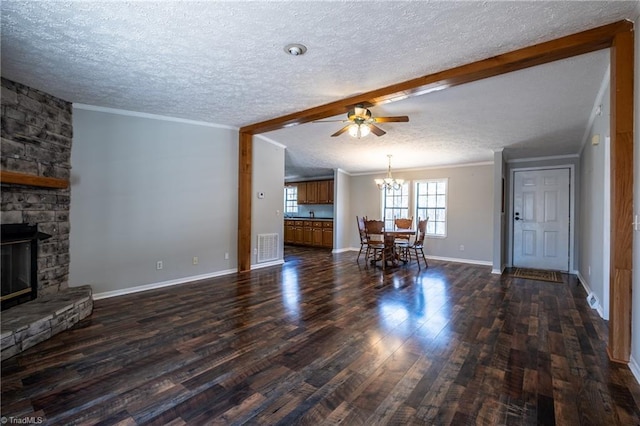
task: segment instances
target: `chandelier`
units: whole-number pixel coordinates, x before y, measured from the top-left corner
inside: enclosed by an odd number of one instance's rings
[[[380,190],[399,190],[404,182],[404,179],[393,179],[391,172],[391,159],[392,155],[387,155],[388,159],[388,167],[387,176],[383,179],[375,179],[375,182]]]

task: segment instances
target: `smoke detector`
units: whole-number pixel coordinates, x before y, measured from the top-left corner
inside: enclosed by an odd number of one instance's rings
[[[305,46],[301,44],[288,44],[284,49],[285,52],[293,56],[299,56],[304,54],[307,50],[306,46]]]

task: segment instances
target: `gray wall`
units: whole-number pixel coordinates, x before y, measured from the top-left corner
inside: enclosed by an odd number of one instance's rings
[[[605,243],[603,230],[605,225],[605,138],[610,136],[610,91],[608,85],[602,95],[602,99],[598,101],[602,106],[600,115],[596,115],[588,137],[581,153],[580,162],[580,202],[578,206],[580,213],[580,225],[577,231],[580,237],[578,240],[579,248],[576,265],[580,278],[588,291],[593,292],[598,301],[600,314],[608,320],[609,287],[608,283],[609,277],[608,262],[609,250],[604,248]],[[592,144],[593,135],[598,135],[600,142],[596,145]]]
[[[355,224],[355,215],[351,201],[351,176],[340,170],[336,170],[334,180],[334,253],[351,249],[351,223]],[[357,246],[360,247],[359,240]]]
[[[238,131],[234,129],[142,115],[128,115],[76,105],[73,110],[74,146],[71,157],[72,173],[70,221],[73,225],[70,235],[70,286],[90,284],[96,296],[109,292],[113,294],[130,288],[168,283],[233,271],[237,266]],[[163,270],[156,270],[156,262],[162,260],[164,265]],[[200,257],[197,266],[191,261],[194,256]]]
[[[257,135],[253,140],[252,213],[252,256],[251,261],[252,265],[258,264],[256,252],[258,235],[278,233],[279,237],[278,260],[263,263],[282,262],[283,254],[284,223],[283,219],[284,199],[284,158],[285,146],[273,143]],[[264,198],[258,198],[258,192],[264,193]],[[233,235],[234,242],[238,235]],[[236,193],[238,188],[232,188]],[[233,267],[237,267],[236,262]]]
[[[493,164],[407,171],[392,170],[393,177],[412,181],[426,179],[448,178],[447,238],[426,238],[426,252],[428,256],[456,260],[463,260],[491,265],[493,257],[493,216],[494,190]],[[359,249],[359,237],[354,216],[367,216],[371,218],[381,218],[381,193],[372,179],[384,177],[384,173],[377,175],[351,176],[350,194],[351,214],[349,221],[350,246]],[[464,252],[459,249],[459,245],[464,245]]]

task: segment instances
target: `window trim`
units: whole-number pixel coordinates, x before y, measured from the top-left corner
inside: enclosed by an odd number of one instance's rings
[[[285,185],[284,190],[283,199],[284,197],[284,215],[291,214],[297,214],[299,211],[299,206],[297,202],[297,186],[295,185]],[[296,192],[296,198],[294,199],[289,200],[287,196],[288,196],[288,188],[295,188]],[[295,211],[290,211],[289,212],[287,202],[290,201],[295,201],[294,205],[295,207]]]
[[[403,187],[406,186],[407,192],[406,190],[407,204],[407,215],[409,215],[412,210],[412,186],[410,181],[406,181],[403,183]],[[386,203],[387,193],[386,189],[382,189],[384,190],[380,190],[381,195],[380,199],[381,211],[381,215],[382,219],[386,224],[387,218],[385,215],[386,211]],[[393,221],[393,218],[389,219]]]
[[[443,178],[435,178],[423,179],[415,180],[413,185],[414,195],[413,199],[414,203],[414,209],[416,221],[418,217],[418,195],[418,184],[427,184],[431,182],[444,182],[445,186],[445,204],[444,211],[445,209],[444,228],[444,234],[434,234],[426,233],[425,236],[427,238],[439,239],[443,239],[447,238],[448,234],[448,214],[449,204],[448,200],[449,192],[449,180],[448,176]]]

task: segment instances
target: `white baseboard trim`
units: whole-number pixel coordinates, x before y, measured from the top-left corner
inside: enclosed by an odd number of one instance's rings
[[[280,259],[275,261],[267,262],[256,264],[251,265],[250,269],[252,270],[259,269],[272,266],[280,265],[284,264],[284,259]]]
[[[640,383],[640,367],[639,363],[635,360],[634,354],[631,354],[629,363],[628,365],[630,370],[634,376],[637,382]]]
[[[360,249],[361,248],[347,247],[346,248],[336,249],[332,249],[332,253],[341,253],[349,251],[359,251]]]
[[[487,261],[468,259],[456,258],[433,256],[426,255],[425,257],[428,259],[443,261],[472,264],[478,265],[489,266],[493,265],[492,261]],[[339,249],[342,251],[358,251],[361,249],[351,247],[347,249]]]
[[[494,274],[502,275],[504,272],[506,268],[506,265],[502,265],[501,268],[502,269],[492,269],[491,273]]]
[[[493,265],[492,261],[486,261],[470,259],[456,258],[445,257],[435,256],[426,256],[427,259],[431,259],[441,261],[453,262],[470,264],[486,266],[491,266]]]
[[[97,300],[135,293],[145,291],[192,282],[230,274],[237,273],[237,268],[219,271],[211,273],[194,276],[192,276],[166,281],[122,289],[92,294],[93,300]]]

